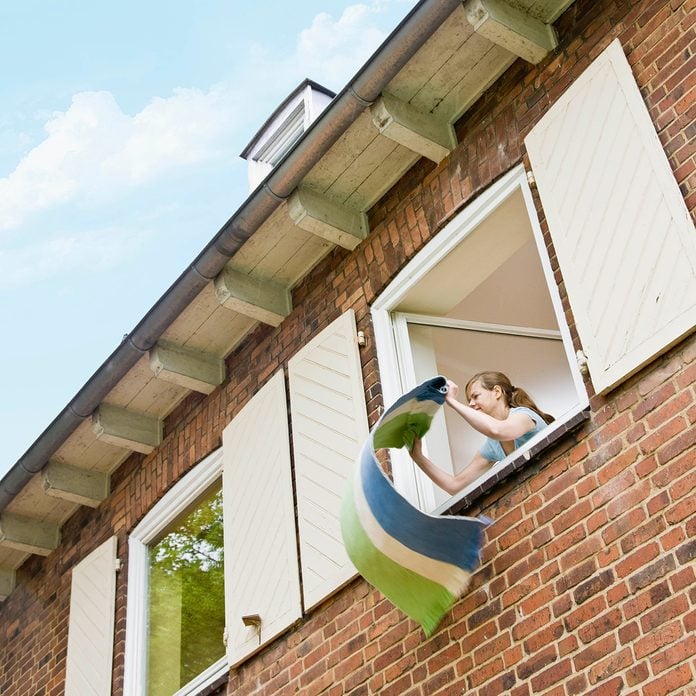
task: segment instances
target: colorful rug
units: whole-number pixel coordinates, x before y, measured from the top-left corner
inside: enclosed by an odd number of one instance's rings
[[[428,430],[435,414],[443,403],[447,389],[445,377],[438,376],[423,383],[397,400],[382,416],[365,443],[356,466],[355,476],[343,500],[341,522],[344,543],[351,560],[361,575],[406,614],[421,624],[428,637],[433,633],[443,617],[467,588],[472,574],[479,564],[484,529],[491,520],[466,517],[430,515],[415,508],[397,492],[377,461],[375,451],[381,448],[411,448],[415,436],[422,437]]]

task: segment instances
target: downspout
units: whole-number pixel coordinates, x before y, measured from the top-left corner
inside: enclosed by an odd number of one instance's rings
[[[108,394],[147,351],[152,348],[163,333],[209,282],[219,274],[230,259],[276,209],[296,188],[313,167],[364,110],[378,98],[385,87],[433,33],[460,4],[462,0],[421,0],[395,29],[370,59],[309,128],[295,146],[223,226],[192,263],[170,287],[44,431],[0,481],[0,513],[5,508],[84,420],[88,418]]]

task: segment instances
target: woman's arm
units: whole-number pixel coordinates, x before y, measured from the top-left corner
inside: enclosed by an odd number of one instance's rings
[[[485,436],[500,441],[511,441],[520,437],[534,428],[535,424],[531,417],[525,413],[515,412],[510,412],[506,419],[500,420],[460,402],[456,398],[459,389],[457,385],[450,381],[448,381],[449,390],[445,398],[446,403],[450,406],[475,429]]]
[[[422,442],[421,438],[416,438],[410,454],[413,460],[419,467],[434,483],[447,492],[452,495],[462,490],[489,469],[492,463],[478,452],[471,461],[462,471],[455,475],[447,473],[425,456],[422,451]]]

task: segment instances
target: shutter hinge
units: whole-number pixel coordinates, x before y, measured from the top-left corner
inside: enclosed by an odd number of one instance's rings
[[[534,174],[531,170],[527,170],[525,171],[527,180],[530,187],[535,187],[536,185],[536,180],[534,176]]]
[[[225,646],[226,648],[228,644],[228,630],[226,626],[225,626],[223,630],[223,634],[222,638],[224,647]]]
[[[367,342],[364,331],[358,331],[357,334],[357,340],[358,346],[362,347],[366,346]]]
[[[114,570],[118,573],[121,569],[123,564],[122,563],[121,559],[117,557],[114,562]]]
[[[586,377],[589,375],[588,359],[582,350],[578,350],[576,353],[577,364],[581,374]]]

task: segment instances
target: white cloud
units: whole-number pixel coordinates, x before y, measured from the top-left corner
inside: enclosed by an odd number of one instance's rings
[[[0,250],[0,289],[38,283],[60,275],[64,275],[89,268],[93,271],[102,271],[117,265],[146,243],[149,233],[143,230],[125,230],[109,228],[55,236],[17,249]]]
[[[237,78],[233,88],[221,84],[210,89],[178,88],[167,98],[155,97],[136,115],[125,114],[113,94],[107,91],[77,93],[66,111],[54,113],[45,124],[45,138],[28,152],[9,175],[0,179],[0,230],[16,229],[33,214],[78,201],[82,205],[92,205],[115,199],[145,182],[186,167],[218,157],[230,157],[230,147],[242,124],[247,131],[250,119],[257,125],[277,106],[268,99],[280,100],[306,76],[334,89],[340,89],[386,37],[387,30],[379,25],[393,23],[394,8],[413,3],[402,0],[375,0],[348,6],[337,20],[324,11],[315,16],[310,26],[299,34],[295,49],[291,55],[277,55],[271,46],[251,47],[244,63],[234,66]]]
[[[123,113],[111,92],[84,92],[75,95],[67,111],[55,113],[45,125],[46,138],[24,157],[10,175],[0,180],[0,229],[16,228],[30,214],[72,201],[78,196],[82,201],[113,196],[118,192],[144,182],[165,172],[222,155],[221,146],[234,124],[231,94],[220,86],[207,91],[178,88],[170,98],[155,98],[140,112],[133,117]]]
[[[299,37],[297,48],[297,61],[299,69],[307,76],[319,82],[339,88],[348,81],[383,41],[388,33],[377,26],[385,5],[379,1],[369,4],[357,4],[348,6],[337,21],[327,13],[323,12],[317,15],[309,28],[302,31]]]

